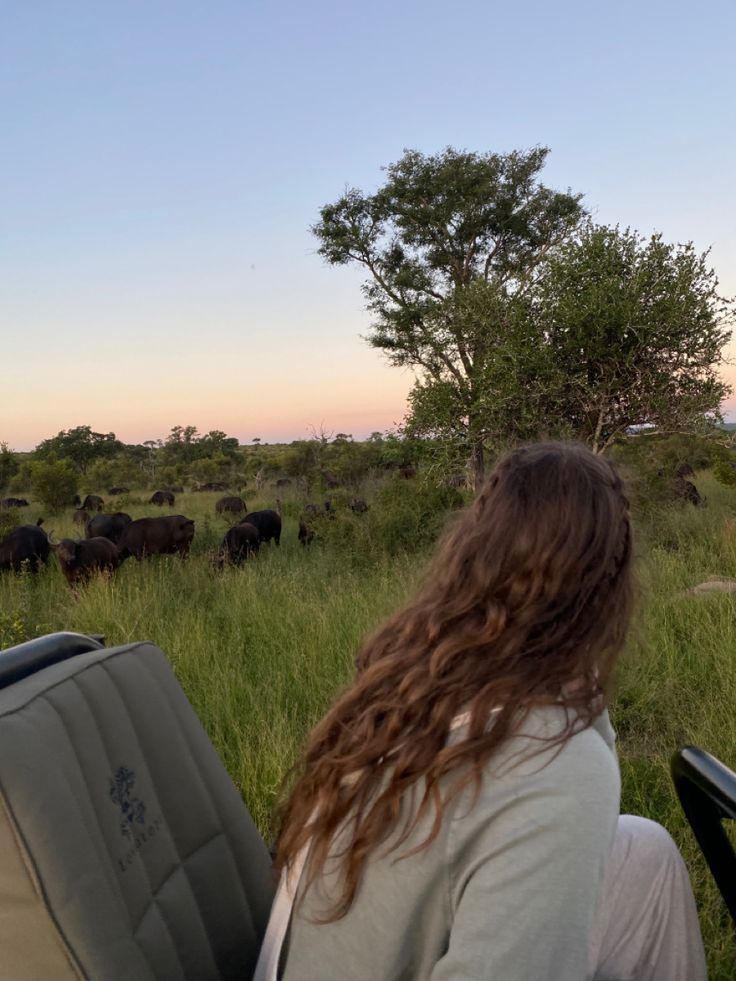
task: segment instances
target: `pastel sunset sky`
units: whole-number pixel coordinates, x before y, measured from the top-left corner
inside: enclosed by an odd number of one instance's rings
[[[370,191],[382,181],[381,168],[409,147],[433,153],[447,145],[479,151],[549,146],[552,152],[542,178],[552,186],[580,191],[595,218],[709,248],[725,295],[736,295],[736,129],[734,122],[736,7],[731,0],[649,0],[526,2],[405,0],[267,2],[263,0],[0,0],[0,366],[0,440],[24,450],[62,429],[84,424],[132,442],[165,436],[175,424],[221,429],[241,439],[288,440],[306,437],[311,427],[363,436],[401,422],[412,375],[389,367],[361,338],[368,328],[357,270],[324,266],[309,230],[321,207],[350,184]]]

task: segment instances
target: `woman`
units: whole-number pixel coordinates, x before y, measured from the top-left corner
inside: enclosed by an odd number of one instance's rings
[[[698,921],[686,872],[672,840],[658,824],[619,815],[620,778],[605,702],[611,671],[625,639],[632,603],[631,537],[628,504],[620,478],[609,462],[576,445],[544,444],[512,451],[499,463],[482,491],[445,538],[421,592],[369,639],[359,655],[356,679],[311,734],[292,793],[281,811],[276,861],[283,876],[256,978],[282,977],[287,981],[400,981],[635,979],[698,981],[706,976]]]

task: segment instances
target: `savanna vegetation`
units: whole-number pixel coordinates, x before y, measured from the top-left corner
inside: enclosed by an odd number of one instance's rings
[[[57,629],[104,633],[109,645],[147,637],[161,646],[265,836],[269,834],[270,808],[307,732],[351,674],[359,639],[406,597],[419,579],[434,539],[472,492],[448,486],[422,471],[409,481],[398,473],[375,474],[358,487],[371,506],[365,514],[350,511],[346,490],[332,490],[336,516],[317,520],[317,538],[305,549],[296,538],[305,495],[294,486],[246,495],[249,508],[271,507],[280,493],[284,524],[281,547],[263,546],[257,558],[215,574],[209,560],[229,523],[213,510],[218,494],[185,492],[173,509],[195,519],[197,528],[189,561],[170,556],[125,562],[112,578],[99,577],[73,595],[53,558],[39,574],[0,575],[0,648]],[[669,777],[669,757],[685,742],[703,746],[726,761],[736,761],[736,733],[730,697],[736,683],[736,595],[688,596],[687,589],[713,576],[736,577],[736,489],[715,479],[713,467],[733,469],[730,450],[722,441],[662,439],[641,435],[615,448],[630,478],[636,518],[640,602],[637,622],[619,673],[611,714],[618,732],[623,781],[623,808],[659,820],[673,833],[687,860],[697,895],[712,977],[726,980],[733,972],[732,932],[725,909],[680,810]],[[690,460],[697,470],[693,479],[706,501],[700,506],[675,501],[667,472]],[[136,517],[162,513],[147,502],[148,493],[130,492],[114,505]],[[70,508],[45,521],[56,537],[77,535]],[[22,517],[32,523],[43,510],[33,501]]]
[[[413,367],[417,377],[404,430],[355,441],[349,433],[320,433],[288,445],[267,445],[255,435],[246,446],[223,432],[176,425],[166,437],[132,446],[86,425],[60,432],[23,454],[0,442],[0,494],[29,500],[25,507],[0,509],[0,539],[16,525],[42,517],[56,538],[79,536],[71,505],[75,495],[102,495],[106,511],[124,511],[134,518],[163,513],[149,501],[153,490],[174,489],[176,504],[163,510],[194,518],[196,531],[189,560],[167,555],[124,563],[112,577],[98,576],[72,593],[54,559],[37,575],[0,573],[0,648],[56,629],[103,633],[109,645],[147,638],[162,647],[264,835],[277,794],[309,729],[350,676],[360,639],[411,592],[442,529],[468,500],[495,456],[511,443],[550,437],[573,438],[615,457],[627,476],[635,521],[640,599],[637,620],[619,674],[610,712],[619,734],[624,810],[652,817],[670,829],[686,857],[698,901],[712,979],[733,978],[732,932],[726,911],[678,806],[669,776],[669,756],[682,744],[693,742],[735,766],[736,593],[689,594],[689,588],[711,577],[736,578],[736,451],[721,424],[720,407],[729,390],[719,374],[732,316],[705,254],[628,230],[593,225],[577,193],[554,191],[539,180],[547,150],[502,155],[446,151],[430,158],[410,150],[387,169],[385,183],[372,195],[352,188],[322,210],[314,230],[322,257],[331,265],[359,264],[367,274],[363,292],[373,320],[369,341],[395,365]],[[241,566],[214,571],[212,559],[229,522],[214,512],[220,491],[200,492],[211,483],[246,498],[249,510],[280,507],[284,525],[281,546],[268,545]],[[306,519],[315,538],[307,548],[297,540],[298,524]],[[358,496],[369,508],[350,508]]]

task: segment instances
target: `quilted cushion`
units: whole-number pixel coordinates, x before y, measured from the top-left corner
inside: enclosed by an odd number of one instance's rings
[[[83,654],[38,672],[0,692],[0,974],[15,981],[85,979],[111,981],[245,981],[252,975],[274,892],[268,852],[241,799],[159,648],[144,643]]]

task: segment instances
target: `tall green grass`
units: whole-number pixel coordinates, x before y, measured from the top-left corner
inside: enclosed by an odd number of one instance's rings
[[[269,835],[269,815],[279,787],[307,733],[351,675],[359,640],[410,593],[422,571],[426,550],[409,552],[396,548],[391,515],[342,516],[323,542],[305,550],[297,542],[297,507],[286,502],[282,547],[267,546],[244,568],[213,572],[207,555],[219,542],[228,524],[213,515],[216,495],[190,495],[178,499],[176,509],[198,523],[192,557],[186,563],[173,556],[124,564],[112,580],[97,579],[74,598],[53,559],[39,576],[0,574],[0,647],[56,629],[104,633],[109,644],[149,638],[163,649],[263,833]],[[672,752],[686,742],[702,746],[736,768],[736,598],[732,595],[685,596],[685,589],[712,576],[736,577],[736,493],[701,473],[696,482],[707,498],[706,506],[664,508],[637,521],[639,610],[630,642],[621,662],[610,712],[618,734],[623,783],[622,810],[648,816],[666,825],[682,850],[693,881],[713,980],[734,978],[732,933],[726,911],[677,803],[668,772]],[[57,537],[74,533],[70,514],[46,521]],[[134,516],[162,513],[134,498],[121,506]],[[267,500],[248,500],[251,507],[273,505]],[[36,510],[22,520],[35,520]]]

